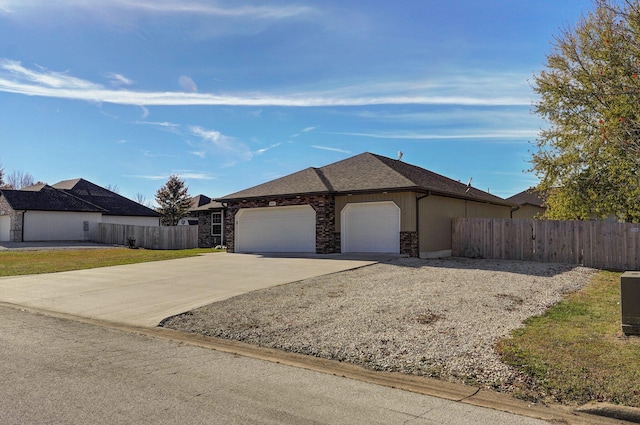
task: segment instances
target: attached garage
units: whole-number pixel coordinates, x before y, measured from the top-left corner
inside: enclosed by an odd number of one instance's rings
[[[362,253],[367,252],[390,253],[400,253],[400,208],[392,201],[377,202],[349,203],[341,210],[341,249],[343,253]]]
[[[8,215],[3,215],[1,216],[0,217],[0,241],[10,241],[10,231],[11,217]]]
[[[89,222],[101,222],[101,213],[82,212],[40,211],[27,211],[24,215],[24,228],[23,241],[60,241],[67,240],[78,241],[89,240]]]
[[[269,207],[263,208],[245,208],[238,211],[235,217],[235,252],[259,252],[263,253],[278,252],[316,253],[316,212],[309,204],[300,206]]]

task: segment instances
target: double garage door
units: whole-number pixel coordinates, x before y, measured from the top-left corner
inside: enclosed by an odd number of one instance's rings
[[[316,253],[316,214],[314,209],[309,205],[242,209],[236,214],[235,223],[235,252],[289,252]]]
[[[235,224],[235,252],[289,252],[316,253],[316,212],[310,205],[295,206],[240,209],[236,215]],[[368,202],[347,204],[341,212],[341,250],[345,253],[374,252],[399,253],[400,210],[394,202]]]

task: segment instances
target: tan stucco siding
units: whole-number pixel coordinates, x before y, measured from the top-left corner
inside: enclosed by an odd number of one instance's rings
[[[545,208],[535,206],[531,205],[522,205],[519,209],[513,212],[512,218],[517,219],[528,219],[539,218],[539,216],[543,215],[545,211]]]
[[[476,202],[467,201],[466,204],[467,209],[465,217],[470,218],[510,218],[511,211],[511,207],[488,204]]]
[[[419,247],[420,254],[451,250],[451,218],[475,217],[480,218],[509,218],[511,208],[507,206],[501,206],[432,195],[420,200]]]
[[[416,194],[412,192],[399,192],[397,193],[361,194],[356,194],[348,196],[336,196],[336,201],[335,227],[338,231],[341,227],[341,212],[345,206],[349,203],[376,202],[383,201],[393,201],[400,208],[401,214],[401,224],[400,231],[405,232],[412,231],[416,232],[416,222],[415,218],[416,208]]]

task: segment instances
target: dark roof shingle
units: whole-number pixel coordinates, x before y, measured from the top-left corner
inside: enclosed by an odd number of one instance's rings
[[[58,211],[79,212],[98,212],[105,213],[104,209],[89,202],[87,202],[62,190],[58,190],[45,184],[39,191],[27,190],[0,190],[0,193],[14,210]]]
[[[411,190],[426,192],[503,205],[512,205],[511,203],[499,197],[438,174],[405,162],[366,152],[320,168],[309,168],[257,186],[225,196],[219,199],[223,201],[235,199],[267,197],[319,193],[340,193]]]
[[[538,191],[533,187],[510,197],[506,199],[515,204],[520,205],[524,205],[526,204],[540,207],[544,207],[544,196]]]
[[[132,216],[160,217],[160,214],[149,208],[136,202],[86,180],[80,178],[70,180],[62,181],[53,185],[54,188],[59,189],[100,207],[105,210],[105,215]]]

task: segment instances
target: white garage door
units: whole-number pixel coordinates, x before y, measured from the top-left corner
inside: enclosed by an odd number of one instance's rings
[[[371,252],[390,253],[400,253],[400,209],[393,201],[380,202],[352,203],[346,205],[341,212],[341,248],[343,253]]]
[[[275,207],[240,209],[236,215],[235,232],[235,252],[295,252],[316,253],[316,212],[310,205],[299,206]]]
[[[0,216],[0,241],[10,241],[10,216],[8,215],[2,215],[4,216]]]

